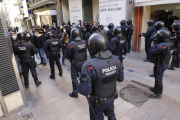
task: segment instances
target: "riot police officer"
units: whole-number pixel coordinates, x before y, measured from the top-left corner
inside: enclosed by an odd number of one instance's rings
[[[179,61],[180,63],[179,59],[180,61],[179,54],[180,54],[179,51],[180,37],[180,22],[175,22],[174,24],[173,22],[172,28],[173,26],[176,31],[175,36],[171,37],[172,40],[173,38],[174,46],[174,52],[173,52],[171,64],[168,68],[168,69],[173,70],[174,70],[174,66],[175,67],[179,68]]]
[[[33,56],[37,53],[38,53],[38,50],[32,43],[26,42],[25,43],[26,39],[26,34],[24,33],[19,33],[17,36],[19,41],[21,41],[14,45],[14,54],[17,55],[18,55],[22,67],[24,80],[25,88],[28,88],[29,87],[29,83],[28,79],[29,69],[30,69],[32,76],[34,79],[36,87],[40,85],[42,82],[38,80],[37,74],[36,72],[34,58]]]
[[[86,51],[87,53],[87,45],[85,40],[81,40],[81,31],[79,29],[75,28],[71,30],[71,35],[74,41],[70,42],[68,46],[66,51],[66,55],[67,59],[69,59],[71,63],[71,76],[72,80],[73,92],[68,95],[71,97],[78,98],[78,94],[77,89],[78,82],[77,78],[82,66],[87,58]]]
[[[150,39],[151,35],[155,32],[155,29],[153,25],[154,21],[151,19],[149,19],[147,23],[149,27],[146,33],[142,33],[139,35],[140,37],[143,36],[145,37],[145,47],[146,57],[147,55],[146,59],[142,60],[145,62],[149,62],[149,49],[150,51],[152,41]]]
[[[150,41],[152,41],[156,42],[157,40],[155,39],[158,39],[154,37],[154,36],[158,30],[162,29],[166,29],[165,26],[164,22],[162,21],[158,21],[154,24],[155,30],[155,32],[153,32],[150,38]]]
[[[60,41],[59,39],[55,38],[55,35],[51,33],[48,34],[50,35],[48,35],[50,39],[47,40],[44,47],[43,46],[43,50],[48,51],[49,53],[49,60],[51,72],[50,79],[55,79],[55,75],[54,62],[55,61],[59,71],[59,74],[61,77],[63,72],[62,69],[60,62],[60,50],[61,46]]]
[[[153,41],[155,44],[157,42],[157,38],[154,37],[154,36],[156,33],[157,32],[161,29],[167,29],[163,26],[165,26],[163,21],[157,21],[154,25],[154,26],[156,30],[157,31],[153,33],[150,38],[150,41]],[[148,76],[153,77],[154,77],[154,74],[151,74]]]
[[[96,24],[92,26],[92,30],[93,30],[92,34],[95,33],[99,33],[99,29],[97,25]]]
[[[109,23],[108,27],[109,29],[106,34],[106,35],[108,38],[111,44],[111,40],[114,36],[113,27],[114,29],[114,24],[113,23]]]
[[[128,48],[128,53],[130,53],[131,47],[131,38],[133,34],[134,28],[134,26],[132,24],[132,20],[130,19],[127,20],[128,34],[127,38]]]
[[[83,95],[87,96],[90,95],[90,99],[88,96],[88,100],[91,102],[92,106],[89,106],[93,109],[90,109],[90,119],[93,120],[97,117],[97,120],[102,120],[104,119],[103,112],[108,118],[108,120],[116,120],[114,110],[114,94],[116,90],[116,81],[121,82],[123,81],[124,77],[122,66],[121,62],[119,61],[117,56],[112,55],[112,53],[108,50],[109,48],[109,41],[106,35],[105,35],[101,33],[95,33],[89,38],[88,42],[90,43],[88,47],[89,52],[97,57],[91,59],[84,63],[84,64],[81,71],[80,82],[78,86],[78,92]],[[96,116],[92,114],[95,112]]]
[[[157,41],[153,45],[150,49],[150,53],[149,60],[154,63],[154,69],[155,83],[154,87],[151,87],[150,90],[155,93],[148,96],[151,98],[161,98],[162,93],[163,89],[163,82],[162,84],[163,75],[165,71],[168,67],[168,66],[171,56],[170,52],[171,53],[174,47],[173,41],[172,43],[169,38],[171,35],[170,31],[169,31],[165,29],[161,29],[154,35]]]
[[[121,63],[123,61],[123,57],[122,53],[124,49],[124,46],[126,38],[123,36],[122,35],[121,28],[119,27],[115,27],[114,30],[114,35],[116,35],[112,38],[109,48],[112,52],[113,55],[115,55],[119,56]]]
[[[126,25],[126,21],[125,20],[121,20],[120,24],[122,25],[120,27],[122,31],[122,37],[123,35],[126,39],[124,47],[124,55],[126,55],[128,50],[128,42],[127,44],[128,34],[129,34],[128,31],[128,27]]]

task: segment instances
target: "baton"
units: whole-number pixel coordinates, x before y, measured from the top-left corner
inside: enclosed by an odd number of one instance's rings
[[[91,110],[92,111],[95,118],[95,120],[99,120],[98,119],[93,108],[91,103],[88,97],[89,96],[86,96],[89,106]]]

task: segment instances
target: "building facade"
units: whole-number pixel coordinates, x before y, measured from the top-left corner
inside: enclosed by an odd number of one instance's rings
[[[146,32],[148,27],[147,24],[148,19],[153,19],[154,21],[155,22],[160,20],[165,22],[165,27],[171,31],[171,32],[175,32],[174,31],[171,27],[172,23],[173,23],[175,18],[180,18],[180,0],[135,0],[135,28],[134,45],[134,50],[138,52],[143,51],[144,51],[145,47],[145,38],[143,37],[140,38],[138,35],[141,33],[142,33]]]

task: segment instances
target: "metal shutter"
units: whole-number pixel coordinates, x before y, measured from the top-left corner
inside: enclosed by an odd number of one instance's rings
[[[12,66],[12,61],[10,56],[10,52],[8,46],[6,42],[6,38],[5,37],[4,32],[1,21],[0,19],[0,89],[3,97],[19,90],[19,88],[15,74],[13,64]]]

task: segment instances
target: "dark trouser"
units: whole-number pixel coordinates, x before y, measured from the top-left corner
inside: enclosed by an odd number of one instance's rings
[[[57,66],[59,70],[59,72],[62,72],[62,68],[60,62],[60,57],[58,53],[51,53],[49,56],[49,60],[51,72],[52,73],[50,74],[55,76],[54,62],[55,61]]]
[[[65,59],[66,54],[66,50],[63,50],[63,55],[62,60],[63,64]]]
[[[93,103],[92,106],[95,112],[98,119],[99,120],[104,120],[104,116],[105,115],[106,116],[108,117],[108,120],[116,120],[114,110],[114,96],[108,100],[107,101],[105,105],[101,106],[97,106],[97,105]],[[90,120],[95,120],[95,118],[93,114],[93,113],[89,107],[90,115]],[[104,114],[103,116],[103,112]]]
[[[124,46],[124,54],[127,54],[128,50],[128,47],[127,36],[126,39]]]
[[[145,50],[147,57],[148,60],[149,58],[149,54],[150,56],[149,49],[150,51],[152,41],[148,40],[145,40]]]
[[[21,60],[21,64],[23,72],[22,71],[24,79],[24,83],[25,85],[29,85],[28,74],[29,76],[29,69],[30,69],[32,76],[33,77],[35,81],[37,81],[36,78],[37,80],[37,75],[35,67],[35,62],[30,60],[26,60],[28,59],[24,60]]]
[[[179,66],[179,61],[180,63],[179,59],[180,61],[179,54],[179,49],[178,48],[174,48],[174,51],[177,51],[173,53],[172,57],[171,66]]]
[[[131,36],[129,37],[127,37],[128,47],[128,51],[132,50],[131,49]]]
[[[163,88],[163,84],[162,79],[163,81],[163,75],[165,71],[168,67],[168,64],[164,65],[159,65],[158,70],[156,65],[155,64],[154,69],[155,83],[155,87]]]
[[[83,65],[85,61],[80,61],[82,62],[77,63],[77,65],[73,65],[71,62],[71,76],[72,82],[76,84],[77,86],[78,84],[78,79],[77,81],[78,73],[79,72],[81,72],[82,65]],[[77,87],[76,86],[76,88],[77,88]]]

